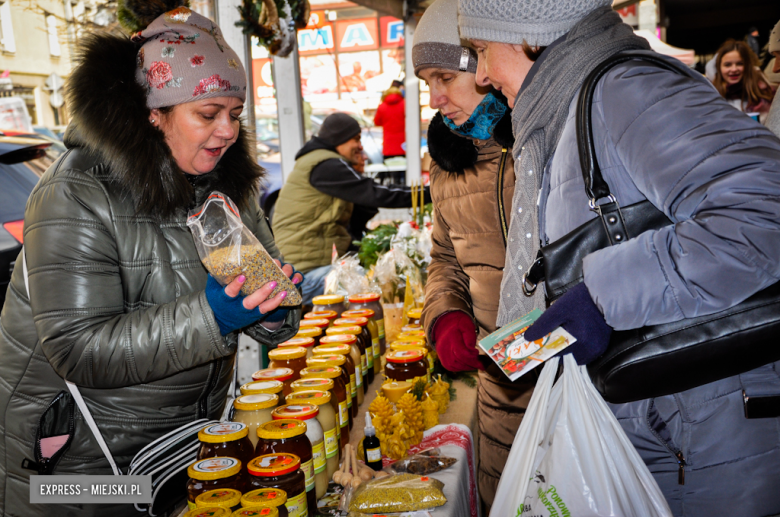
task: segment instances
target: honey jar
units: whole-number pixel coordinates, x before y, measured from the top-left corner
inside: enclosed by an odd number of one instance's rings
[[[253,490],[265,488],[277,488],[285,491],[287,498],[285,504],[289,517],[306,517],[308,513],[307,497],[305,487],[305,476],[301,469],[301,461],[297,455],[288,453],[274,453],[257,457],[251,461],[248,468],[249,476],[248,486]]]

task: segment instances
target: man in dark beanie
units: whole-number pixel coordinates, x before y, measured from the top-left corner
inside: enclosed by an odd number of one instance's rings
[[[286,260],[306,275],[302,285],[304,305],[309,304],[314,296],[322,294],[325,277],[330,269],[333,246],[341,256],[347,252],[352,240],[361,238],[367,221],[376,214],[379,207],[402,208],[411,206],[411,190],[407,187],[388,187],[380,185],[356,171],[354,165],[362,153],[361,128],[355,119],[344,113],[333,113],[326,118],[318,134],[305,144],[296,156],[296,163],[278,197],[273,220],[273,228],[277,244]],[[430,202],[427,188],[424,202]]]

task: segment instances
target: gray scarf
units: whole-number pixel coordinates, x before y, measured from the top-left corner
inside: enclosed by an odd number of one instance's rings
[[[618,15],[607,6],[593,11],[572,28],[565,40],[550,50],[531,83],[521,92],[513,108],[512,119],[515,141],[514,150],[516,182],[504,273],[502,283],[497,325],[502,326],[536,308],[545,309],[545,300],[541,285],[532,297],[526,297],[522,291],[522,277],[534,261],[540,244],[540,235],[537,200],[544,168],[555,151],[567,118],[571,101],[579,91],[585,79],[595,67],[611,55],[625,50],[650,49],[646,40],[634,35],[631,27],[623,23]]]

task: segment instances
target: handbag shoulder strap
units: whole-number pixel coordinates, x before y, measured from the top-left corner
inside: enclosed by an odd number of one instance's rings
[[[640,51],[626,51],[614,55],[599,64],[586,78],[580,91],[577,105],[576,118],[576,131],[580,161],[586,192],[589,199],[591,208],[595,209],[597,201],[606,198],[614,199],[607,184],[602,175],[597,159],[593,139],[592,116],[592,101],[599,80],[616,65],[634,59],[641,59],[673,72],[682,73],[682,71],[673,64],[658,56]]]
[[[65,380],[66,386],[74,399],[88,426],[111,467],[114,475],[122,475],[92,415],[77,386],[72,382]],[[24,247],[22,247],[21,256],[23,274],[26,291],[29,300],[30,296],[29,283],[29,278]]]

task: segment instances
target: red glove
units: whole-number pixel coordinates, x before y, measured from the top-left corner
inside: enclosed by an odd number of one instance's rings
[[[479,360],[479,355],[476,346],[476,330],[472,319],[462,311],[453,311],[440,316],[437,320],[433,329],[432,335],[435,343],[436,351],[443,366],[448,370],[453,372],[464,371],[469,371],[477,369],[484,370],[484,366]]]

